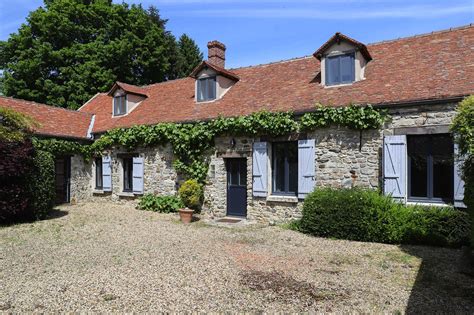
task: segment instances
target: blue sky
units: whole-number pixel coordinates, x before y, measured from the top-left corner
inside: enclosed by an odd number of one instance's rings
[[[397,38],[474,23],[474,0],[429,1],[425,0],[337,0],[330,1],[316,0],[295,0],[291,1],[273,0],[127,0],[126,3],[141,3],[145,8],[153,4],[159,8],[163,17],[169,19],[168,28],[177,36],[186,33],[194,38],[206,56],[206,42],[216,39],[221,41],[227,45],[227,67],[236,67],[264,63],[308,55],[312,53],[334,33],[339,31],[365,43]],[[24,21],[29,12],[42,5],[43,0],[0,0],[0,40],[6,40],[11,32],[15,32]]]

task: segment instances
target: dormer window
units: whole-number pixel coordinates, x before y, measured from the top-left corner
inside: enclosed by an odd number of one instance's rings
[[[365,69],[367,64],[372,58],[366,46],[362,43],[340,33],[336,33],[313,54],[321,63],[321,85],[328,87],[354,83],[365,79]]]
[[[326,84],[328,85],[349,84],[355,81],[355,56],[354,52],[350,53],[342,54],[334,56],[328,56],[325,58],[326,66],[325,64],[326,74]]]
[[[203,78],[197,80],[197,102],[211,101],[216,99],[216,78],[214,75],[213,77],[209,77]]]
[[[114,116],[118,116],[125,115],[127,112],[126,95],[117,95],[115,96],[114,97],[114,101],[113,108]]]

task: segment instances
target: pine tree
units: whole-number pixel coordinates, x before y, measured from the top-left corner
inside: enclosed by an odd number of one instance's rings
[[[201,63],[203,59],[203,55],[199,48],[196,44],[190,37],[184,34],[179,38],[178,45],[178,72],[177,77],[185,77],[189,75],[195,67]]]

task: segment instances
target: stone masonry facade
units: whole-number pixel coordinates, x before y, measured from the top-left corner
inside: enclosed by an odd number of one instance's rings
[[[407,132],[429,133],[434,132],[449,132],[449,126],[455,114],[455,104],[440,104],[438,105],[421,105],[393,108],[389,110],[391,118],[381,130],[357,131],[335,126],[316,130],[303,135],[289,135],[288,139],[294,137],[315,139],[315,151],[316,187],[350,187],[354,185],[376,189],[382,186],[382,156],[383,136],[391,134],[403,134]],[[203,215],[209,217],[222,217],[226,215],[226,206],[227,176],[225,160],[229,158],[246,158],[247,166],[247,219],[266,222],[280,222],[300,217],[303,202],[292,199],[252,197],[252,144],[257,141],[273,142],[271,138],[227,137],[220,137],[215,140],[215,150],[209,153],[209,170],[207,183],[205,187],[205,200],[203,208]],[[85,162],[79,155],[72,158],[71,198],[73,202],[88,200],[114,202],[136,202],[136,195],[122,193],[121,165],[120,158],[127,150],[117,149],[111,151],[112,161],[112,193],[105,193],[95,190],[94,162]],[[144,157],[144,193],[153,193],[159,195],[176,195],[180,180],[172,166],[173,160],[172,147],[168,145],[134,150],[132,153]],[[235,145],[231,145],[231,139],[235,139]],[[351,175],[356,174],[355,180]]]

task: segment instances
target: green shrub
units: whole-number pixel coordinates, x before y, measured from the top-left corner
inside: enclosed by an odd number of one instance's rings
[[[380,195],[377,191],[361,189],[340,189],[325,188],[316,190],[307,196],[303,206],[303,216],[299,225],[299,230],[312,235],[362,241],[407,244],[421,244],[447,246],[458,246],[468,243],[470,228],[470,221],[467,213],[447,207],[404,206],[393,201],[391,197]]]
[[[28,179],[29,185],[29,191],[30,199],[29,206],[36,219],[42,219],[53,209],[55,202],[55,179],[54,158],[51,153],[44,151],[37,150],[33,159],[33,170]]]
[[[470,95],[460,102],[456,110],[456,115],[453,120],[451,130],[453,132],[455,141],[458,145],[459,151],[458,153],[465,159],[462,167],[462,177],[465,183],[464,189],[464,203],[466,206],[471,219],[471,246],[474,246],[474,95]]]
[[[184,207],[183,203],[178,197],[174,196],[158,196],[151,194],[147,194],[142,196],[139,201],[138,208],[142,210],[152,211],[164,213],[177,212],[179,209]]]
[[[387,197],[381,196],[375,191],[371,190],[351,189],[340,189],[324,188],[315,190],[306,197],[303,207],[303,214],[300,225],[301,230],[307,233],[319,236],[364,241],[380,241],[383,237],[383,230],[379,221],[382,218],[377,214],[381,211],[388,211],[392,204],[391,200]]]
[[[183,183],[179,190],[179,195],[185,206],[196,211],[200,211],[203,198],[203,186],[193,179],[190,179]]]

